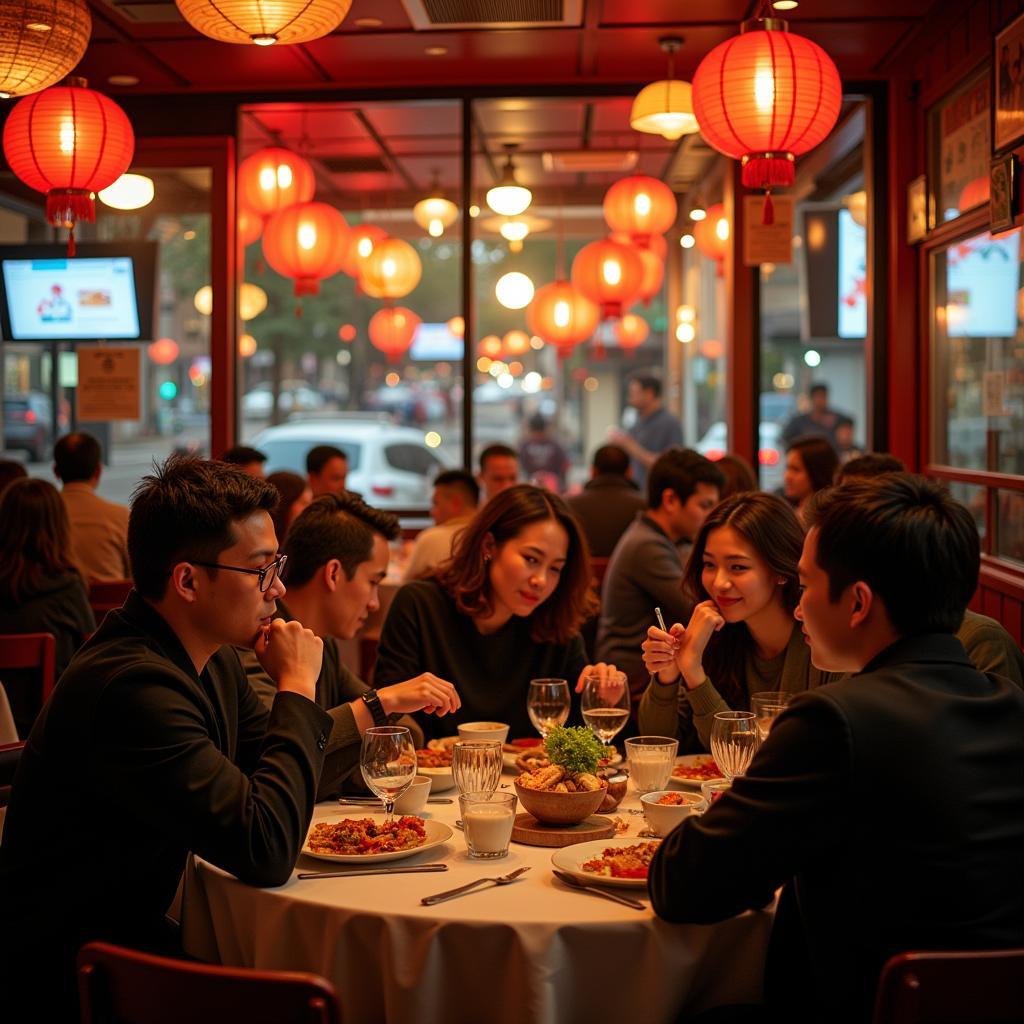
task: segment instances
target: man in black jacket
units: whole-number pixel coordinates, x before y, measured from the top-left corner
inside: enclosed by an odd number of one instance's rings
[[[254,885],[281,885],[290,875],[308,827],[332,719],[313,701],[323,643],[298,623],[273,619],[276,600],[285,593],[270,512],[278,498],[273,488],[230,465],[173,457],[156,475],[145,478],[134,496],[128,539],[135,590],[76,655],[32,731],[16,775],[0,851],[0,993],[11,1020],[30,1019],[24,1008],[35,1005],[42,1020],[74,1019],[74,957],[80,944],[96,938],[166,952],[175,946],[164,920],[190,850]],[[249,686],[231,644],[253,646],[279,690],[269,713]]]
[[[567,497],[566,502],[579,522],[588,541],[591,556],[609,558],[619,539],[635,518],[646,506],[646,498],[632,481],[629,457],[621,447],[609,444],[599,447],[594,453],[590,478],[581,493]]]
[[[970,514],[937,485],[902,473],[847,484],[826,494],[817,508],[799,566],[803,593],[797,612],[817,668],[852,673],[848,678],[796,697],[777,721],[744,777],[703,816],[686,822],[663,842],[652,864],[649,886],[657,914],[677,922],[713,922],[768,903],[783,885],[766,974],[766,1001],[780,1020],[836,1023],[869,1020],[880,968],[896,952],[917,949],[973,949],[1024,946],[1024,693],[1007,679],[975,671],[954,634],[978,582],[979,540]]]

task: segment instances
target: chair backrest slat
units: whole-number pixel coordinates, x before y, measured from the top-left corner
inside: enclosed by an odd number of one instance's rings
[[[55,684],[55,670],[56,644],[54,636],[49,633],[29,633],[25,634],[0,634],[0,678],[5,670],[24,669],[35,669],[39,671],[42,687],[42,703],[46,701],[52,692]]]

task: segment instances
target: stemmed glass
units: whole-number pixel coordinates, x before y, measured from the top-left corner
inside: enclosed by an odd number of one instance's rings
[[[744,775],[760,743],[760,737],[755,714],[747,711],[726,711],[715,714],[711,737],[711,752],[716,763],[724,775],[730,782],[736,777]]]
[[[480,793],[493,793],[498,787],[503,766],[502,745],[497,739],[483,741],[459,741],[454,744],[452,755],[452,771],[454,780],[461,794]]]
[[[568,684],[565,679],[536,679],[531,681],[527,701],[527,709],[531,722],[544,739],[556,727],[565,723],[568,718],[571,704]]]
[[[362,775],[369,789],[383,801],[386,814],[386,822],[390,824],[393,820],[395,800],[410,787],[415,777],[417,764],[415,748],[409,728],[394,726],[368,728],[363,735],[360,762]]]
[[[581,697],[581,708],[584,721],[606,747],[610,747],[612,739],[623,729],[629,719],[630,709],[630,695],[625,672],[609,672],[603,682],[600,673],[594,671],[587,677]]]
[[[781,691],[763,691],[751,695],[751,709],[755,715],[760,738],[762,742],[766,739],[776,717],[783,711],[790,701],[792,693]]]

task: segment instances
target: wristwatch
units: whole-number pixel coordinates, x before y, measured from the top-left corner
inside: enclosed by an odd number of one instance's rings
[[[361,695],[362,699],[370,712],[375,726],[381,727],[388,725],[388,716],[383,706],[377,691],[375,689],[371,689]]]

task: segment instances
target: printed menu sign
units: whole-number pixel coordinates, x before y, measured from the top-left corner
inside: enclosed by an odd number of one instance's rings
[[[772,224],[763,224],[765,197],[760,195],[744,195],[743,244],[744,265],[757,266],[764,263],[787,264],[792,263],[792,244],[794,199],[790,196],[772,194],[771,199],[773,210]]]
[[[100,348],[89,347],[78,349],[78,385],[76,391],[76,409],[78,419],[84,421],[122,420],[138,420],[140,416],[140,350],[136,347]]]

